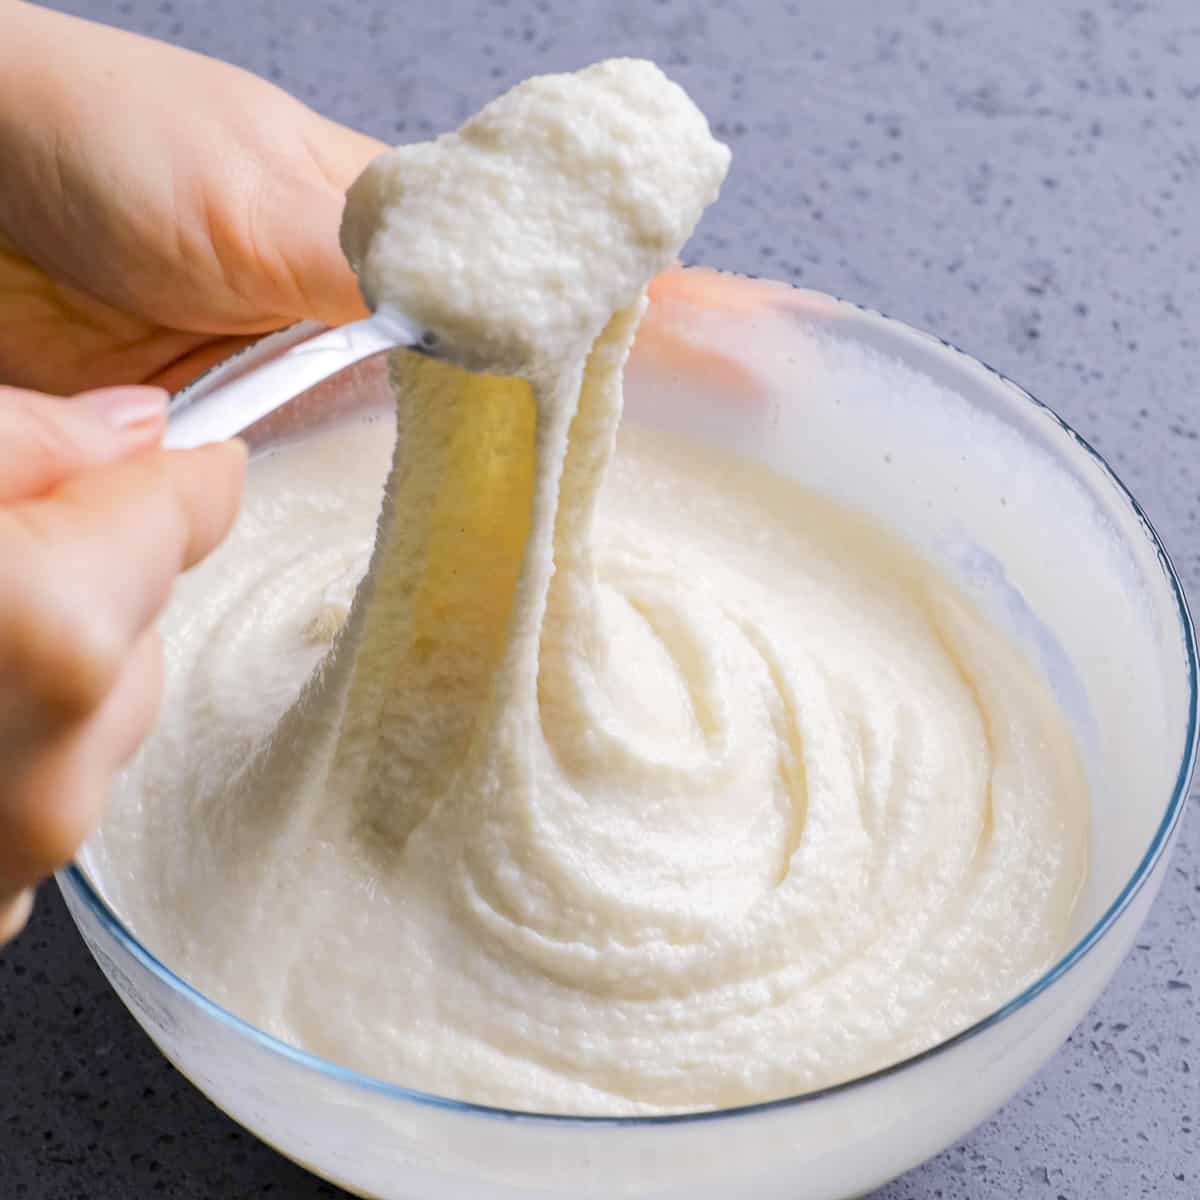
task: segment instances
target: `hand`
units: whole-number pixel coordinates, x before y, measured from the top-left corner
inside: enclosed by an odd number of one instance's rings
[[[155,622],[178,574],[208,554],[230,528],[236,512],[245,461],[244,447],[236,442],[180,453],[159,450],[166,412],[166,393],[152,388],[108,389],[67,401],[0,386],[0,764],[0,943],[17,933],[29,914],[33,885],[69,860],[97,822],[112,776],[134,751],[155,721],[162,679],[161,652]]]
[[[0,0],[0,382],[62,394],[105,384],[155,382],[173,390],[225,355],[244,338],[306,317],[337,324],[364,314],[355,280],[339,249],[338,232],[345,190],[369,160],[386,147],[325,119],[279,89],[238,68],[151,40],[11,0]]]

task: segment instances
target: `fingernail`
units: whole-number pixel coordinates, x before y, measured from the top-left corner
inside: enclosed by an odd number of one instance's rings
[[[6,904],[0,904],[0,946],[14,938],[24,929],[32,912],[34,901],[34,889],[26,889]]]
[[[145,424],[160,422],[165,414],[168,394],[163,388],[139,387],[118,387],[99,389],[85,393],[78,397],[80,401],[117,431],[128,431]]]

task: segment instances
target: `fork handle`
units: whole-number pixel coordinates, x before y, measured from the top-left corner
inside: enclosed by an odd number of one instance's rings
[[[171,413],[163,445],[171,449],[184,449],[232,438],[316,384],[363,359],[389,349],[417,345],[421,333],[399,314],[381,311],[369,317],[304,340],[260,366],[238,372],[236,359],[212,374],[211,383],[203,378],[189,389]],[[298,333],[300,327],[283,333]]]

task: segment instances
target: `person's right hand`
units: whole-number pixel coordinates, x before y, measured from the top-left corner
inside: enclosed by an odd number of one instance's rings
[[[157,388],[128,387],[92,392],[69,401],[0,386],[0,765],[0,944],[20,930],[30,911],[33,885],[70,860],[99,817],[111,780],[154,724],[161,688],[163,659],[155,624],[178,574],[204,557],[221,541],[235,518],[244,471],[245,447],[235,442],[183,452],[164,452],[159,446],[165,424],[166,394]]]

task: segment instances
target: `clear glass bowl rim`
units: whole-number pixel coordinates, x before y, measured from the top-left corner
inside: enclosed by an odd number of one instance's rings
[[[891,333],[932,342],[937,350],[982,367],[1017,398],[1047,415],[1075,446],[1099,466],[1132,510],[1154,549],[1176,605],[1183,641],[1189,691],[1187,733],[1170,801],[1147,849],[1128,881],[1094,925],[1052,966],[1012,1000],[953,1037],[879,1070],[810,1092],[737,1107],[681,1113],[619,1117],[576,1115],[501,1108],[445,1097],[373,1078],[289,1045],[220,1006],[165,965],[139,941],[97,891],[77,862],[69,864],[59,875],[60,886],[71,887],[104,928],[145,969],[213,1019],[267,1050],[343,1085],[401,1102],[452,1110],[480,1117],[559,1125],[636,1127],[719,1121],[816,1103],[897,1075],[986,1032],[1026,1006],[1074,968],[1120,918],[1152,874],[1168,846],[1185,810],[1200,745],[1198,718],[1200,678],[1195,630],[1182,584],[1169,555],[1144,509],[1102,455],[1061,417],[1019,384],[946,340],[857,303],[818,293],[823,298],[887,327]]]

